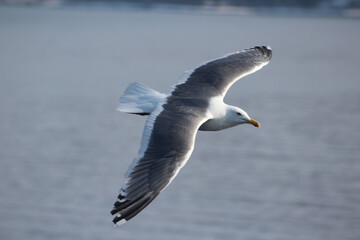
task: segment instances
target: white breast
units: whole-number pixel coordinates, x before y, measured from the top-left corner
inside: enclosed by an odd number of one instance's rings
[[[226,114],[227,109],[227,105],[223,102],[223,98],[222,96],[218,96],[210,99],[209,104],[208,112],[211,117],[209,118],[221,118],[225,116]]]

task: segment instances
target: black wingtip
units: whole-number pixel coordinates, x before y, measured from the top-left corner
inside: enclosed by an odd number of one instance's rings
[[[259,51],[264,55],[270,60],[272,57],[272,50],[270,46],[257,46],[253,48]]]
[[[157,197],[158,193],[149,193],[142,196],[141,196],[134,200],[125,200],[123,195],[119,195],[123,198],[118,198],[123,201],[116,201],[114,205],[114,207],[111,212],[112,215],[116,215],[113,220],[114,225],[121,225],[135,216],[154,200]]]
[[[125,198],[125,196],[121,193],[116,197],[120,200],[121,200]]]

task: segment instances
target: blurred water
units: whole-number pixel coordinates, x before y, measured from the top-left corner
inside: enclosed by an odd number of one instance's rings
[[[138,11],[126,12],[63,10],[36,8],[10,8],[2,6],[0,12],[0,239],[179,239],[266,239],[283,240],[331,239],[360,240],[360,147],[360,85],[359,81],[360,69],[360,23],[358,19],[219,16],[188,14],[155,13]],[[143,212],[120,228],[113,228],[109,212],[123,180],[122,176],[138,149],[145,118],[120,114],[115,111],[117,100],[129,82],[139,81],[165,92],[185,70],[201,62],[227,53],[260,44],[271,45],[274,52],[273,59],[266,68],[240,81],[231,88],[226,98],[226,102],[243,108],[263,125],[260,129],[244,126],[213,133],[203,132],[198,134],[195,150],[190,160],[170,186]]]

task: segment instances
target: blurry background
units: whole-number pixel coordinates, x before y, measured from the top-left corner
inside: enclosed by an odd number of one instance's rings
[[[140,1],[0,1],[0,240],[38,239],[119,239],[134,240],[191,239],[356,240],[360,239],[360,21],[359,0],[305,1]],[[257,45],[271,45],[274,57],[265,68],[237,82],[229,91],[225,99],[227,103],[241,107],[262,124],[260,130],[248,125],[218,132],[200,132],[197,137],[196,146],[192,157],[173,182],[157,199],[135,218],[119,228],[113,228],[110,213],[123,179],[123,174],[138,151],[145,117],[125,115],[115,111],[119,97],[130,82],[138,81],[166,93],[184,71],[204,61]]]

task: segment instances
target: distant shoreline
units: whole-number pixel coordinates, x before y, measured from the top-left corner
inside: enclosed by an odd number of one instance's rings
[[[97,9],[105,9],[125,11],[132,10],[143,10],[155,12],[196,13],[222,15],[245,15],[243,16],[260,15],[287,16],[322,17],[339,17],[360,18],[360,7],[323,5],[324,6],[308,7],[296,5],[294,6],[276,5],[242,6],[238,5],[224,4],[189,4],[185,1],[177,1],[173,3],[166,3],[166,1],[153,1],[149,3],[144,3],[144,1],[76,1],[54,0],[43,1],[35,0],[8,0],[2,1],[0,0],[0,6],[13,6],[30,7],[63,8]]]

